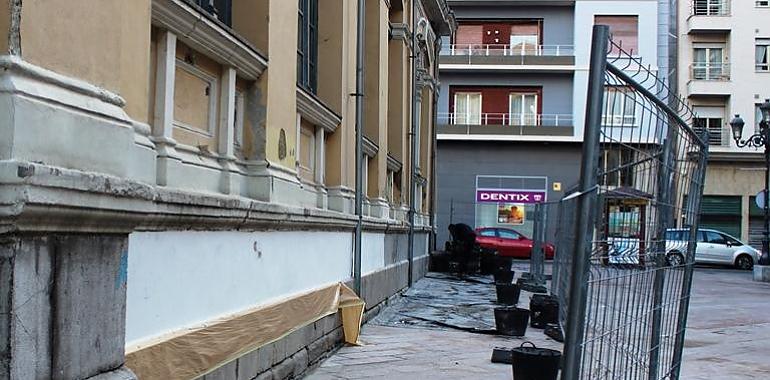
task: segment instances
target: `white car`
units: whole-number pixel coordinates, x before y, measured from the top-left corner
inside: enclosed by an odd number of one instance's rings
[[[733,237],[723,232],[711,229],[699,229],[697,233],[697,241],[695,259],[695,263],[703,263],[731,265],[744,270],[752,269],[754,264],[759,260],[761,252]],[[667,258],[669,265],[674,266],[683,265],[690,229],[669,229],[666,233],[666,244]]]

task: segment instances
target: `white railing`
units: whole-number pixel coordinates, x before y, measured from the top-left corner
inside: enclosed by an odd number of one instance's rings
[[[691,3],[691,16],[728,16],[731,14],[730,10],[731,0],[693,0]]]
[[[438,113],[438,123],[446,125],[486,125],[509,126],[573,126],[573,117],[569,114],[525,114],[503,113],[485,113],[472,115],[460,113]]]
[[[450,56],[574,56],[574,45],[545,45],[523,44],[513,46],[500,44],[495,45],[475,44],[455,44],[442,47],[441,55]]]
[[[730,63],[718,63],[696,62],[690,65],[691,79],[695,80],[718,81],[726,81],[730,80]]]

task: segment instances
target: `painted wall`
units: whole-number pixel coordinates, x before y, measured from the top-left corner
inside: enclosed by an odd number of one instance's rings
[[[183,232],[133,232],[129,238],[128,281],[126,327],[126,341],[128,345],[221,316],[324,285],[348,279],[352,272],[352,234],[347,232],[198,232],[187,231]],[[370,271],[383,264],[374,258],[378,254],[373,250],[367,250]],[[371,240],[368,246],[375,247],[382,253],[383,242],[380,238]]]
[[[549,143],[439,141],[436,160],[437,180],[437,246],[441,247],[449,239],[448,228],[451,212],[453,223],[461,222],[473,226],[475,218],[475,187],[476,175],[535,176],[548,176],[548,199],[552,201],[560,199],[569,188],[577,184],[580,168],[581,144]],[[552,190],[552,182],[561,182],[562,191],[557,192]]]
[[[385,245],[386,235],[379,233],[362,233],[362,276],[384,268],[386,264],[385,255]]]
[[[572,7],[559,7],[553,6],[545,7],[529,6],[525,7],[497,6],[471,7],[453,6],[452,8],[460,24],[464,20],[482,19],[486,20],[505,19],[543,19],[543,34],[542,39],[544,45],[572,45],[574,28],[573,23],[573,11]]]
[[[269,47],[268,56],[271,63],[264,76],[267,86],[266,96],[267,102],[267,128],[266,157],[272,162],[277,163],[291,170],[295,170],[296,138],[296,79],[297,68],[296,61],[298,1],[271,0],[269,8]],[[283,159],[279,158],[279,138],[282,130],[284,131],[286,146],[286,155]]]
[[[104,0],[96,2],[88,0],[71,0],[67,1],[28,1],[23,3],[21,19],[21,33],[22,55],[25,60],[59,73],[75,77],[116,92],[126,100],[125,110],[135,120],[148,122],[147,101],[149,86],[150,0]]]
[[[569,73],[564,74],[510,73],[442,73],[438,109],[439,114],[447,114],[450,109],[450,103],[455,102],[449,95],[449,86],[510,86],[533,87],[542,86],[542,114],[571,114],[573,107],[573,76]]]

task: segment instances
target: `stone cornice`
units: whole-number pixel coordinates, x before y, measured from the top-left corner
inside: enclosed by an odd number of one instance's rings
[[[372,141],[372,140],[365,136],[363,136],[363,145],[362,143],[363,152],[365,155],[371,158],[375,157],[379,149],[378,145]]]
[[[328,132],[334,132],[341,123],[342,118],[332,110],[317,97],[301,88],[297,87],[296,93],[297,95],[297,112],[304,118],[316,125],[322,128]]]
[[[356,215],[312,208],[303,208],[269,203],[241,197],[199,193],[146,184],[106,175],[16,161],[0,161],[0,233],[35,231],[118,233],[129,233],[133,231],[179,230],[238,230],[242,231],[302,229],[327,230],[351,230],[356,226]],[[367,230],[390,231],[405,230],[406,224],[389,220],[366,217],[364,223]]]
[[[390,23],[390,34],[392,39],[397,40],[401,40],[411,44],[411,33],[408,24],[404,23]]]
[[[402,169],[403,165],[400,161],[395,158],[390,154],[388,154],[387,157],[387,168],[392,171],[394,172],[398,172]]]
[[[235,68],[239,75],[250,80],[256,80],[267,67],[267,61],[256,49],[239,37],[231,30],[217,21],[211,19],[198,9],[182,0],[152,0],[152,24],[170,31],[177,35],[178,39],[198,51],[206,55],[220,63]]]

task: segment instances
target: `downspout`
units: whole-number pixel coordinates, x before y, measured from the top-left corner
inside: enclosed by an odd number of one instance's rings
[[[438,77],[439,69],[438,64],[441,47],[441,39],[437,37],[434,47],[434,57],[436,57],[433,62],[434,78],[433,101],[432,113],[431,118],[432,122],[431,145],[431,169],[430,188],[429,192],[431,201],[429,207],[429,215],[431,226],[431,237],[429,246],[431,251],[436,251],[436,235],[435,214],[437,207],[437,202],[436,195],[437,191],[436,182],[436,163],[437,141],[437,113],[439,98]]]
[[[356,97],[355,120],[356,129],[355,164],[355,213],[357,216],[357,221],[355,229],[354,246],[354,286],[357,293],[361,296],[362,246],[362,233],[363,217],[362,213],[363,193],[363,159],[362,155],[363,131],[364,67],[365,7],[365,0],[358,0],[357,18],[356,71],[356,93],[353,95]]]
[[[411,139],[410,157],[409,210],[408,255],[408,287],[413,286],[413,281],[415,217],[416,177],[416,167],[417,159],[415,156],[417,149],[416,123],[418,122],[417,107],[417,70],[416,66],[417,60],[417,40],[416,36],[417,32],[416,0],[413,0],[411,4],[412,7],[411,12],[412,19],[411,52],[410,56],[411,62],[412,92],[412,117],[410,131],[409,135]]]

